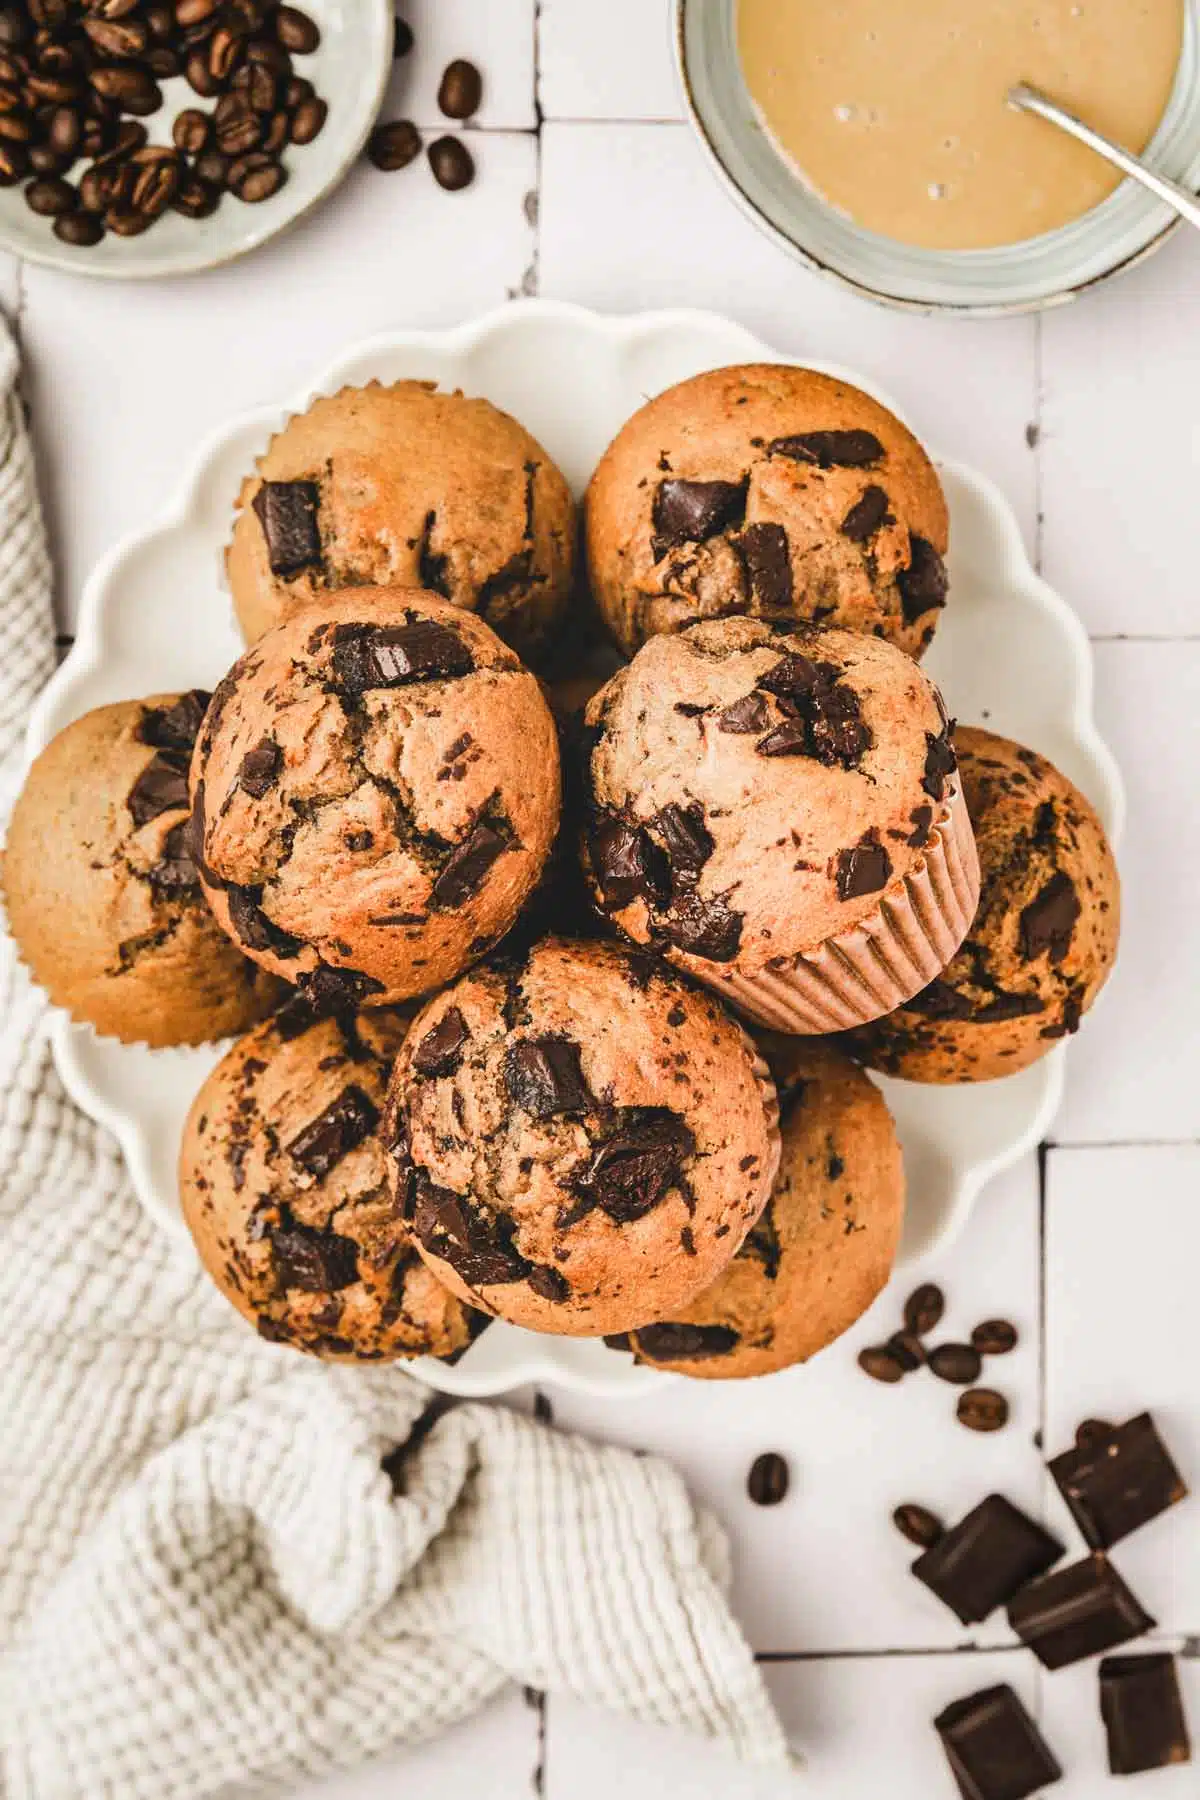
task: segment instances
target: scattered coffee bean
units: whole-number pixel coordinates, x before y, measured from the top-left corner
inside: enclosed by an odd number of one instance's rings
[[[788,1464],[782,1456],[776,1453],[765,1453],[756,1458],[750,1470],[747,1483],[747,1490],[750,1498],[756,1505],[769,1506],[780,1503],[787,1495],[789,1484],[789,1473]]]
[[[313,96],[302,101],[290,116],[289,129],[291,143],[305,145],[313,141],[324,127],[328,114],[328,107],[321,98]]]
[[[199,155],[208,147],[212,132],[212,121],[210,115],[198,109],[190,108],[180,113],[175,120],[172,130],[173,141],[179,150],[191,155]]]
[[[319,46],[321,38],[320,29],[309,16],[295,7],[284,5],[277,10],[274,19],[275,35],[281,45],[292,54],[313,54]]]
[[[422,143],[419,131],[411,121],[399,120],[381,124],[375,127],[367,141],[366,154],[376,168],[384,172],[393,172],[408,166],[420,153]]]
[[[442,76],[437,95],[438,107],[448,117],[460,121],[469,118],[478,110],[482,97],[482,78],[476,66],[468,60],[456,59],[447,66]]]
[[[860,1368],[873,1379],[892,1385],[902,1380],[906,1370],[892,1349],[885,1346],[867,1347],[860,1352],[857,1360]]]
[[[411,28],[403,18],[396,16],[394,24],[394,35],[393,54],[395,59],[399,59],[411,53],[414,45],[414,36]]]
[[[897,1507],[892,1514],[893,1521],[897,1528],[908,1541],[923,1549],[931,1548],[944,1535],[944,1528],[940,1520],[928,1509],[916,1503],[906,1503]]]
[[[171,200],[172,209],[188,218],[199,219],[207,217],[217,210],[221,199],[221,190],[192,173],[188,173],[182,180]]]
[[[914,1372],[926,1362],[926,1353],[920,1338],[913,1333],[905,1331],[893,1334],[887,1342],[886,1348],[897,1358],[906,1373]]]
[[[99,243],[105,235],[105,227],[101,218],[94,213],[81,210],[61,215],[55,219],[53,228],[55,236],[63,242],[75,247],[91,247]]]
[[[1000,1318],[983,1322],[975,1327],[971,1334],[971,1344],[984,1356],[990,1356],[1006,1354],[1014,1349],[1018,1341],[1017,1329],[1008,1321]]]
[[[25,191],[25,200],[31,211],[42,216],[55,218],[76,210],[78,199],[77,193],[70,183],[60,177],[44,177],[31,182]]]
[[[470,185],[475,176],[475,163],[470,151],[460,137],[448,135],[438,139],[429,146],[427,154],[434,177],[438,184],[447,191],[460,191]]]
[[[1090,1418],[1082,1421],[1077,1427],[1075,1433],[1075,1446],[1080,1449],[1090,1449],[1112,1435],[1114,1428],[1109,1421]]]
[[[908,1297],[903,1310],[905,1329],[917,1335],[924,1335],[936,1328],[944,1313],[945,1302],[942,1290],[934,1284],[928,1283],[920,1286]]]
[[[969,1344],[948,1343],[940,1345],[928,1353],[928,1365],[932,1372],[941,1379],[957,1385],[968,1386],[978,1379],[982,1366],[982,1360],[978,1350]]]
[[[238,158],[231,164],[227,179],[227,186],[245,204],[258,204],[274,196],[285,183],[287,176],[284,167],[266,152],[256,151]]]
[[[969,1429],[979,1432],[992,1432],[1000,1429],[1007,1423],[1009,1416],[1009,1406],[1005,1398],[994,1390],[971,1388],[959,1397],[956,1410],[959,1421]]]

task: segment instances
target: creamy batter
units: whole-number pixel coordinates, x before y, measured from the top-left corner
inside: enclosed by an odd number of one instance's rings
[[[1184,0],[738,0],[738,42],[745,83],[768,129],[811,186],[860,225],[909,244],[938,249],[979,248],[1013,243],[1063,225],[1101,202],[1121,180],[1118,171],[1044,121],[1014,112],[1004,100],[1014,82],[1027,79],[1123,145],[1140,152],[1155,131],[1173,86],[1181,48]]]

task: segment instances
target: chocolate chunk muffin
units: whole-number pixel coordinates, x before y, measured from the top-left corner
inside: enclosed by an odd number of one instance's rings
[[[420,586],[485,619],[522,655],[536,654],[550,639],[570,593],[575,545],[574,509],[566,481],[544,449],[519,423],[484,400],[438,391],[433,382],[403,381],[354,387],[318,399],[277,434],[243,487],[226,564],[236,613],[249,643],[311,602],[345,587]]]
[[[967,805],[974,824],[982,871],[980,907],[963,945],[939,977],[892,1014],[848,1039],[852,1052],[873,1067],[911,1080],[940,1083],[986,1080],[1024,1069],[1076,1029],[1106,980],[1115,960],[1120,926],[1119,879],[1112,852],[1097,815],[1079,791],[1045,757],[980,728],[960,728],[956,741]]]
[[[298,995],[278,1015],[241,1039],[210,1074],[191,1108],[181,1146],[180,1189],[184,1215],[203,1264],[222,1293],[264,1338],[335,1361],[385,1360],[427,1354],[452,1358],[463,1351],[486,1322],[440,1285],[418,1255],[389,1191],[385,1156],[376,1131],[393,1062],[412,1014],[386,1010],[321,1017]]]
[[[209,695],[194,691],[102,706],[66,727],[34,762],[12,816],[3,859],[3,890],[10,926],[21,956],[53,1002],[103,1035],[157,1047],[202,1043],[241,1031],[266,1015],[284,990],[241,954],[217,926],[205,901],[187,839],[189,759]]]
[[[435,999],[416,1019],[396,1067],[383,1134],[391,1153],[395,1191],[423,1256],[440,1279],[471,1304],[535,1330],[579,1336],[624,1331],[676,1310],[716,1278],[766,1204],[778,1159],[777,1104],[766,1067],[740,1029],[711,998],[697,993],[662,965],[616,946],[546,939],[520,958],[493,960]]]
[[[781,1103],[781,1162],[771,1198],[731,1264],[710,1288],[671,1318],[639,1329],[628,1344],[640,1360],[702,1379],[732,1379],[766,1374],[803,1362],[845,1332],[871,1304],[890,1277],[903,1219],[905,1187],[900,1148],[891,1118],[879,1089],[846,1058],[822,1042],[778,1039],[768,1049]]]
[[[450,981],[506,933],[541,873],[559,821],[560,776],[554,725],[536,680],[481,620],[419,590],[356,589],[279,625],[247,651],[216,690],[192,762],[193,828],[202,877],[218,920],[250,957],[290,980],[371,1004],[392,1004]]]
[[[676,631],[700,619],[746,614],[786,624],[832,625],[883,637],[915,656],[931,642],[946,595],[947,507],[937,475],[921,445],[888,409],[855,387],[811,370],[780,364],[753,364],[716,369],[682,382],[644,405],[616,436],[592,477],[586,498],[587,551],[593,589],[612,633],[629,654],[655,633]]]
[[[843,631],[780,632],[761,621],[730,618],[653,639],[589,703],[584,861],[599,904],[629,938],[658,950],[761,1024],[794,1033],[821,1033],[867,1021],[901,1004],[938,974],[964,937],[978,898],[978,866],[956,772],[951,727],[936,688],[905,654],[886,642]]]

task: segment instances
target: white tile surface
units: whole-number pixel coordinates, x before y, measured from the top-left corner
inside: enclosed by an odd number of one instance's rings
[[[1054,1800],[1147,1800],[1194,1800],[1200,1784],[1198,1761],[1115,1781],[1108,1772],[1105,1734],[1099,1711],[1098,1663],[1093,1661],[1046,1676],[1041,1685],[1042,1730],[1064,1769],[1064,1780],[1050,1791]],[[1192,1736],[1194,1758],[1200,1759],[1200,1662],[1193,1658],[1178,1661],[1181,1693]],[[1169,1639],[1130,1647],[1130,1651],[1175,1649],[1177,1642]]]
[[[540,0],[540,101],[547,119],[676,120],[684,117],[683,98],[675,67],[673,43],[673,0],[606,0],[600,5],[581,5],[578,0]]]
[[[1052,1130],[1057,1141],[1101,1141],[1200,1137],[1200,1103],[1195,1006],[1200,989],[1200,946],[1195,899],[1200,886],[1200,835],[1195,831],[1197,762],[1200,755],[1200,641],[1181,643],[1105,643],[1095,646],[1098,721],[1122,768],[1129,795],[1128,826],[1119,859],[1123,884],[1122,941],[1114,974],[1094,1014],[1086,1019],[1068,1057],[1067,1100]]]
[[[1048,1164],[1046,1263],[1046,1442],[1048,1455],[1070,1446],[1076,1424],[1086,1416],[1121,1420],[1150,1409],[1192,1495],[1114,1547],[1112,1560],[1162,1630],[1200,1637],[1200,1400],[1195,1343],[1196,1271],[1200,1264],[1200,1145],[1054,1151]],[[1072,1545],[1081,1543],[1056,1490],[1051,1492],[1047,1509],[1054,1526],[1072,1530]]]
[[[683,1469],[694,1491],[714,1507],[734,1535],[736,1609],[756,1650],[876,1650],[1010,1641],[1002,1615],[968,1630],[907,1572],[916,1554],[889,1522],[899,1502],[921,1501],[952,1522],[995,1487],[1036,1514],[1040,1503],[1040,1462],[1031,1440],[1038,1424],[1037,1325],[1037,1178],[1033,1158],[989,1190],[967,1235],[952,1250],[899,1277],[855,1330],[804,1368],[749,1383],[679,1382],[647,1398],[622,1405],[554,1394],[555,1420],[590,1434],[662,1453]],[[924,1371],[891,1388],[871,1381],[856,1367],[857,1350],[898,1330],[904,1297],[921,1278],[941,1281],[949,1304],[937,1340],[961,1339],[984,1317],[1008,1316],[1022,1333],[1018,1351],[987,1364],[987,1381],[1005,1393],[1014,1408],[1008,1428],[991,1436],[971,1434],[953,1416],[958,1391]],[[753,1457],[769,1449],[786,1455],[793,1477],[788,1499],[773,1509],[755,1508],[744,1490]]]
[[[478,1800],[532,1800],[534,1777],[539,1759],[539,1714],[519,1690],[507,1690],[476,1716],[458,1725],[439,1738],[366,1768],[291,1790],[280,1800],[401,1800],[401,1796],[444,1796],[449,1800],[470,1794]]]
[[[483,128],[532,129],[536,123],[534,37],[535,0],[397,0],[396,11],[410,23],[415,41],[413,52],[397,62],[384,117],[409,117],[423,127],[448,127],[436,103],[437,90],[444,67],[453,59],[466,58],[476,64],[484,78],[483,101],[471,124]]]

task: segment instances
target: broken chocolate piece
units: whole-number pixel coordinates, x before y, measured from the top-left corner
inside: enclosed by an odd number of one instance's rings
[[[725,734],[752,735],[764,730],[770,722],[770,711],[767,703],[759,693],[752,693],[731,703],[718,715],[718,729]]]
[[[671,803],[660,809],[655,822],[665,842],[675,888],[694,886],[702,869],[711,856],[715,847],[714,842],[705,825],[703,807],[697,802],[685,806]]]
[[[911,624],[926,612],[945,606],[948,590],[948,577],[942,557],[926,539],[915,534],[910,537],[910,566],[896,576],[905,623]]]
[[[1191,1761],[1191,1748],[1174,1655],[1166,1652],[1105,1658],[1099,1665],[1100,1709],[1106,1733],[1110,1773],[1117,1775],[1134,1774]]]
[[[238,773],[238,781],[243,790],[254,798],[262,798],[276,781],[283,759],[281,747],[271,737],[265,737],[243,757]]]
[[[299,480],[280,482],[265,481],[254,498],[253,509],[260,522],[267,548],[269,566],[273,575],[289,578],[310,567],[319,566],[322,560],[318,513],[320,494],[316,482]]]
[[[417,1197],[412,1229],[431,1254],[448,1261],[463,1281],[472,1286],[502,1285],[528,1278],[532,1265],[514,1248],[515,1223],[505,1215],[489,1221],[474,1210],[467,1198],[433,1183],[424,1169],[416,1170]]]
[[[1065,872],[1058,870],[1043,887],[1033,901],[1022,910],[1019,921],[1021,955],[1028,962],[1047,954],[1053,963],[1060,963],[1068,953],[1074,929],[1081,912],[1081,905],[1073,883]]]
[[[445,678],[460,678],[475,670],[474,657],[459,633],[433,620],[412,616],[404,625],[387,627],[345,623],[334,628],[332,662],[334,679],[345,694],[356,697],[368,691]]]
[[[744,517],[749,478],[736,483],[721,480],[699,481],[672,479],[660,482],[654,498],[652,513],[653,528],[652,551],[657,562],[669,549],[684,542],[702,542],[741,522]]]
[[[323,1180],[341,1160],[371,1136],[379,1121],[378,1108],[358,1085],[350,1085],[286,1146],[287,1154],[298,1167],[316,1180]]]
[[[741,1337],[734,1328],[722,1325],[701,1325],[679,1322],[662,1322],[643,1327],[632,1334],[634,1348],[657,1360],[668,1361],[704,1359],[728,1354],[737,1347]]]
[[[1004,1683],[963,1698],[945,1709],[934,1722],[963,1800],[1025,1800],[1061,1778],[1062,1770],[1015,1691]]]
[[[818,662],[798,653],[786,653],[759,678],[756,687],[775,696],[785,716],[785,725],[762,740],[756,748],[763,755],[805,754],[827,766],[857,767],[873,740],[869,727],[862,720],[858,693],[843,680],[843,671],[831,662]]]
[[[1098,1552],[1027,1585],[1007,1606],[1008,1624],[1048,1669],[1060,1668],[1117,1646],[1150,1630],[1155,1624],[1102,1553]]]
[[[891,875],[892,867],[886,848],[882,844],[867,837],[857,845],[839,852],[837,868],[837,890],[839,898],[844,902],[885,889]]]
[[[618,1223],[628,1223],[648,1213],[680,1179],[684,1161],[695,1151],[695,1138],[681,1116],[666,1108],[629,1109],[623,1127],[596,1148],[571,1185],[587,1206],[598,1206]]]
[[[183,819],[165,834],[159,858],[147,873],[147,878],[158,895],[177,894],[199,887],[199,874],[191,853],[190,820]]]
[[[478,893],[492,867],[499,857],[512,847],[510,840],[494,825],[480,820],[466,838],[454,848],[433,886],[431,898],[434,905],[444,907],[458,907]]]
[[[654,934],[687,953],[718,962],[730,962],[738,953],[745,915],[729,909],[722,897],[705,900],[697,892],[685,890],[676,894],[669,912],[653,928]]]
[[[746,526],[737,542],[746,568],[752,595],[762,609],[769,612],[789,612],[793,601],[793,578],[788,537],[785,528],[778,523],[757,522]]]
[[[1087,1434],[1085,1441],[1050,1461],[1048,1467],[1087,1544],[1095,1550],[1110,1547],[1187,1496],[1187,1489],[1149,1414],[1145,1412],[1122,1425]]]
[[[425,1036],[414,1052],[413,1066],[418,1075],[429,1078],[445,1077],[454,1073],[460,1065],[463,1049],[469,1037],[464,1017],[458,1007],[450,1007],[438,1022]]]
[[[277,926],[260,908],[261,890],[231,884],[227,889],[230,920],[234,932],[244,947],[252,950],[269,951],[285,960],[298,956],[303,947],[302,941]]]
[[[867,487],[862,495],[842,520],[840,530],[842,535],[857,543],[867,543],[883,526],[895,523],[886,492],[876,484]]]
[[[816,431],[777,438],[767,445],[768,455],[778,455],[825,469],[836,467],[869,468],[884,458],[884,447],[875,435],[863,429]]]
[[[670,868],[665,856],[642,827],[630,824],[613,814],[603,814],[592,825],[588,845],[592,867],[601,891],[603,905],[610,910],[621,910],[640,898],[652,905],[666,904],[671,889]]]
[[[137,830],[167,811],[187,810],[189,805],[186,765],[180,768],[178,760],[158,752],[147,764],[128,793],[126,804]]]
[[[944,799],[946,781],[957,769],[957,759],[953,746],[953,721],[947,721],[939,735],[925,733],[927,749],[921,788],[935,801],[940,802]]]
[[[148,708],[144,710],[136,734],[141,741],[153,748],[189,757],[212,696],[206,690],[194,689],[184,693],[170,708]]]
[[[502,1069],[505,1088],[511,1101],[528,1112],[534,1120],[543,1120],[569,1112],[586,1111],[597,1105],[581,1070],[579,1045],[567,1039],[548,1036],[516,1043],[505,1052]]]
[[[269,1228],[269,1235],[277,1274],[282,1286],[312,1292],[334,1292],[352,1285],[358,1280],[357,1247],[353,1241],[332,1231],[320,1231],[292,1221],[286,1225]]]
[[[912,1565],[912,1573],[965,1624],[981,1623],[999,1606],[1007,1604],[1025,1584],[1049,1570],[1063,1556],[1065,1547],[1001,1495],[993,1494],[984,1499],[955,1526],[949,1529]]]
[[[561,1304],[570,1298],[570,1286],[560,1272],[546,1265],[539,1265],[532,1269],[527,1279],[530,1289],[541,1298],[551,1303]]]

